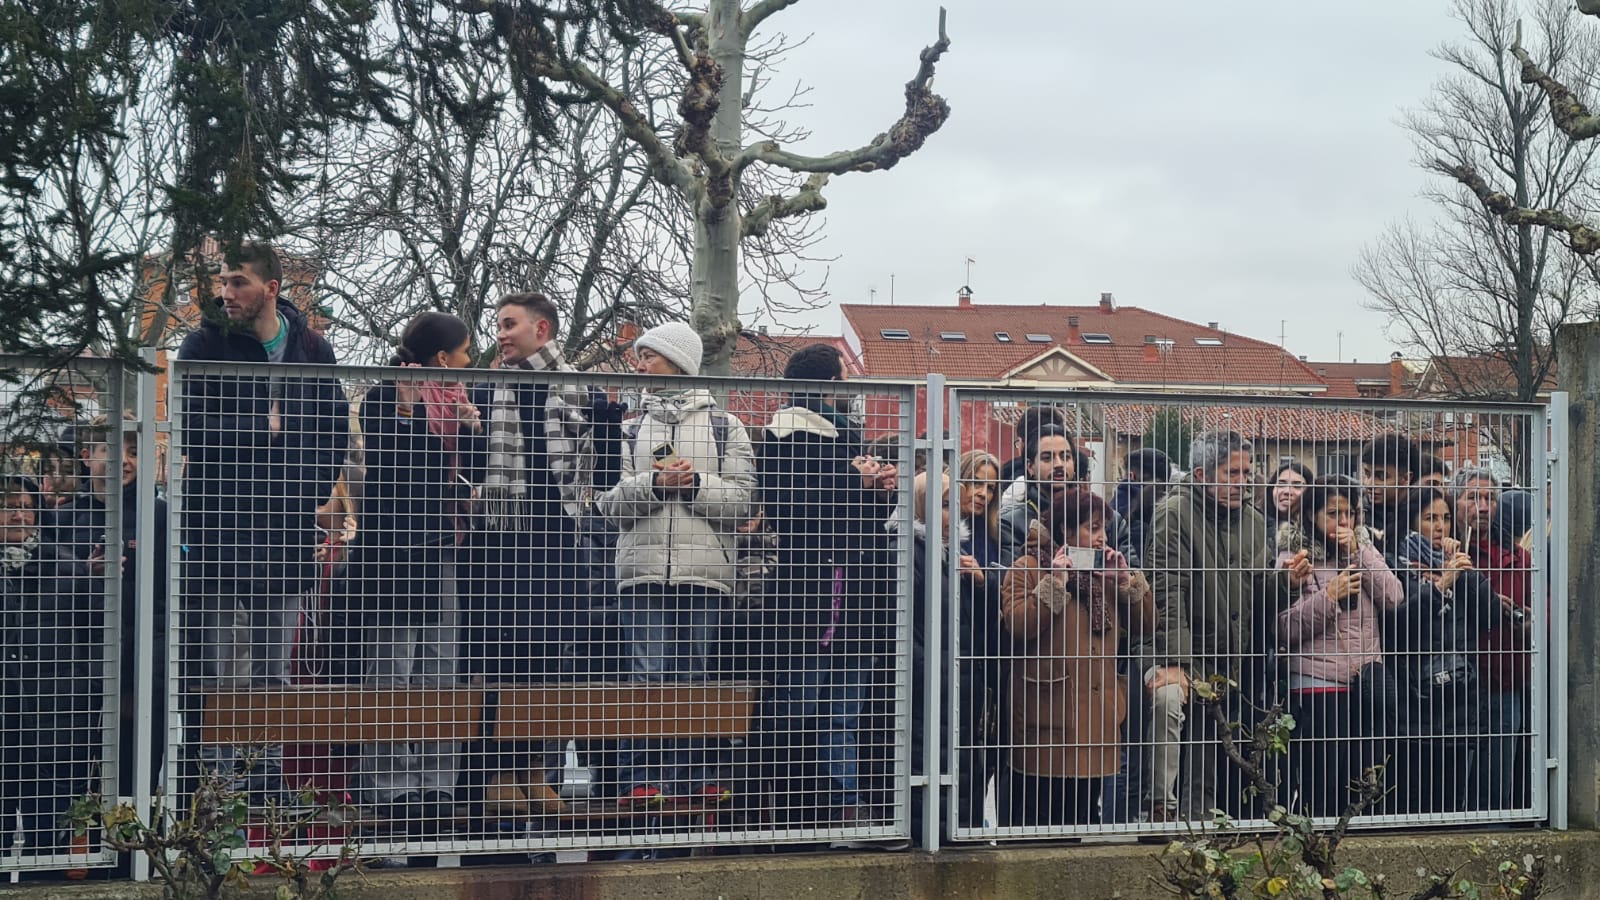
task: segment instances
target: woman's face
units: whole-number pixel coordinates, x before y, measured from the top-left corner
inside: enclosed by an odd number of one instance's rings
[[[1443,499],[1436,499],[1417,513],[1416,529],[1438,550],[1443,550],[1445,540],[1451,536],[1453,520],[1453,512],[1449,503]]]
[[[1068,534],[1069,542],[1072,546],[1087,547],[1102,549],[1106,547],[1107,541],[1106,527],[1103,519],[1099,517],[1091,517],[1090,519],[1079,524],[1076,529]]]
[[[25,492],[0,493],[0,544],[21,544],[30,538],[34,532],[37,520],[37,513],[33,496]]]
[[[971,519],[979,519],[986,516],[989,507],[997,495],[996,486],[998,479],[998,473],[994,466],[984,465],[977,468],[970,480],[963,481],[960,488],[960,507],[963,517]]]
[[[1306,481],[1300,474],[1292,469],[1284,469],[1279,472],[1272,489],[1272,499],[1276,509],[1282,515],[1292,514],[1306,486]]]
[[[466,368],[471,365],[473,360],[470,350],[471,341],[470,336],[463,340],[459,346],[450,351],[441,351],[437,356],[436,361],[437,365],[444,368],[459,369]]]
[[[1339,530],[1349,530],[1355,527],[1355,511],[1347,498],[1343,496],[1335,495],[1330,497],[1321,510],[1317,511],[1314,521],[1319,532],[1326,538],[1334,538]]]

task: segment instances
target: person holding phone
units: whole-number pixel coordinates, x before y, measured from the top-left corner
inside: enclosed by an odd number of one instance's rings
[[[1289,712],[1297,723],[1289,747],[1291,783],[1298,798],[1298,811],[1315,816],[1338,816],[1349,803],[1348,785],[1366,766],[1383,761],[1377,739],[1387,736],[1386,719],[1395,714],[1391,675],[1383,668],[1382,615],[1401,606],[1406,590],[1360,523],[1361,487],[1343,475],[1314,478],[1301,497],[1298,521],[1280,527],[1277,544],[1281,561],[1306,551],[1313,570],[1302,586],[1300,597],[1277,617],[1279,645],[1288,662]]]
[[[701,681],[716,673],[712,655],[733,598],[741,527],[755,517],[753,448],[745,428],[737,418],[720,408],[710,390],[651,382],[642,396],[639,416],[624,422],[620,478],[596,500],[599,511],[617,527],[616,566],[620,598],[619,618],[625,663],[635,682]],[[654,807],[670,796],[721,804],[732,797],[732,787],[715,780],[705,739],[671,740],[625,740],[619,743],[618,803],[625,807]],[[655,376],[698,376],[702,353],[701,339],[687,324],[672,322],[649,329],[634,341],[637,373]]]
[[[1001,821],[1010,826],[1072,825],[1098,823],[1103,780],[1118,773],[1120,765],[1121,724],[1127,713],[1126,683],[1117,672],[1117,645],[1123,628],[1142,635],[1154,625],[1155,609],[1149,584],[1141,572],[1130,568],[1124,555],[1107,545],[1110,506],[1086,488],[1072,488],[1059,495],[1047,518],[1052,551],[1048,567],[1031,569],[1032,590],[1018,592],[1023,581],[1014,579],[1005,594],[1001,621],[1015,643],[1010,696],[1011,748],[1002,799]]]
[[[482,466],[484,436],[478,408],[450,372],[468,367],[472,360],[469,329],[459,317],[424,311],[407,324],[390,365],[405,367],[369,390],[359,408],[365,442],[366,477],[360,531],[348,550],[344,593],[361,663],[363,683],[386,688],[435,688],[451,684],[458,674],[456,551],[472,495],[471,483]],[[451,815],[461,747],[444,743],[389,743],[364,746],[354,782],[360,798],[396,826],[420,831]]]
[[[1396,671],[1402,705],[1401,730],[1404,737],[1391,769],[1398,796],[1398,812],[1409,814],[1483,809],[1477,769],[1484,765],[1485,684],[1479,651],[1489,634],[1511,615],[1484,574],[1477,569],[1456,529],[1453,504],[1441,489],[1419,489],[1409,520],[1413,529],[1399,549],[1400,572],[1406,585],[1406,601],[1385,621],[1384,638]],[[1509,777],[1503,769],[1494,778]]]

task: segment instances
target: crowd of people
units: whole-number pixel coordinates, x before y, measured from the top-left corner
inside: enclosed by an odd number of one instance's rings
[[[1370,812],[1419,813],[1512,809],[1528,805],[1532,547],[1530,496],[1473,467],[1451,473],[1402,435],[1385,433],[1362,448],[1359,479],[1286,460],[1262,482],[1251,443],[1233,431],[1200,432],[1180,462],[1153,448],[1129,452],[1114,490],[1089,483],[1085,449],[1057,406],[1025,409],[1010,448],[973,449],[914,479],[897,470],[910,451],[869,441],[839,350],[821,343],[793,353],[783,375],[797,384],[763,422],[743,421],[706,388],[670,379],[699,375],[702,341],[686,323],[667,323],[641,333],[630,348],[637,373],[666,379],[627,398],[574,377],[472,380],[476,354],[468,324],[444,313],[421,313],[400,334],[390,374],[351,404],[335,372],[262,366],[336,363],[332,348],[278,292],[283,273],[270,246],[248,243],[221,275],[220,308],[184,340],[181,361],[257,363],[251,374],[185,374],[174,407],[183,460],[180,529],[173,553],[157,510],[156,646],[132,647],[134,603],[123,604],[121,775],[131,781],[134,660],[151,652],[159,685],[175,670],[190,730],[207,695],[324,683],[419,689],[606,678],[663,685],[734,679],[762,685],[748,747],[695,737],[629,739],[583,748],[616,815],[743,803],[768,823],[811,828],[891,821],[895,759],[924,771],[928,577],[948,566],[944,603],[956,612],[943,679],[959,683],[956,750],[961,774],[950,812],[964,828],[1210,820],[1214,808],[1247,815],[1255,802],[1221,751],[1211,702],[1248,728],[1274,708],[1293,716],[1282,798],[1312,815],[1338,815],[1363,768],[1382,762],[1394,791]],[[103,652],[106,509],[121,509],[121,597],[137,597],[136,443],[124,441],[120,477],[107,464],[122,423],[102,418],[81,432],[82,493],[48,491],[21,473],[1,479],[6,687],[3,799],[36,847],[67,847],[62,811],[95,777]],[[439,741],[352,747],[344,787],[380,820],[432,834],[463,816],[517,830],[562,807],[558,749],[538,744]],[[496,367],[513,372],[564,373],[556,305],[539,293],[513,293],[498,301]],[[252,798],[286,799],[300,788],[284,749],[200,744],[182,766],[235,771]],[[896,658],[907,635],[913,658],[909,731],[896,720]],[[915,609],[900,635],[898,547],[914,553]],[[165,561],[179,559],[179,632],[166,635]],[[946,511],[932,542],[925,501],[936,492]]]

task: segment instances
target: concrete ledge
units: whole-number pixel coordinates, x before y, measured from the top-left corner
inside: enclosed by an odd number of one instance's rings
[[[340,896],[389,900],[740,900],[945,900],[1069,897],[1073,900],[1171,900],[1156,882],[1158,845],[1091,843],[1081,845],[948,850],[932,856],[918,853],[772,855],[494,869],[380,870],[341,880]],[[1482,831],[1370,835],[1351,838],[1341,852],[1341,863],[1387,876],[1392,896],[1405,897],[1420,884],[1419,869],[1464,866],[1463,875],[1485,878],[1499,862],[1543,854],[1551,871],[1549,896],[1566,900],[1600,900],[1600,832]],[[21,885],[0,890],[0,896],[36,900],[116,900],[161,897],[160,886],[120,882]],[[272,897],[277,881],[263,877],[247,895],[252,900]]]

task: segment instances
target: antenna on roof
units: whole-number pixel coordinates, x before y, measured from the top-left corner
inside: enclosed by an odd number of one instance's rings
[[[890,279],[891,286],[890,295],[890,299],[889,301],[891,306],[895,306],[895,274],[891,272]]]
[[[869,305],[875,305],[875,300],[877,292],[876,286],[869,285],[868,291],[869,295]]]

